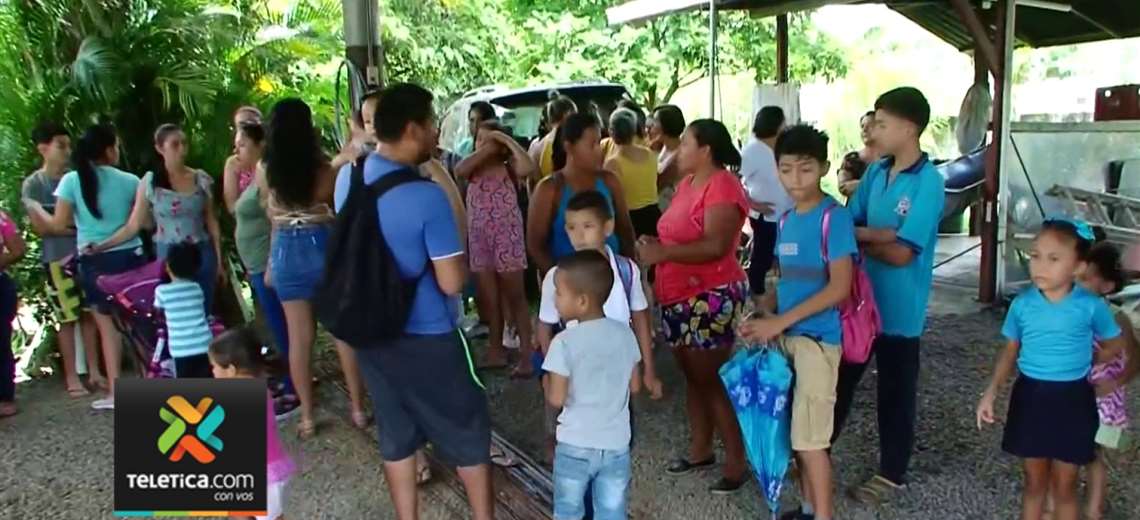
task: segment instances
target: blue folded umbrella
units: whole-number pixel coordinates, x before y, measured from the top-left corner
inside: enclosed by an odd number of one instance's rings
[[[739,350],[719,371],[737,416],[741,429],[748,460],[762,489],[771,514],[775,517],[778,511],[780,494],[792,454],[790,435],[790,394],[792,382],[792,371],[786,358],[774,348]]]

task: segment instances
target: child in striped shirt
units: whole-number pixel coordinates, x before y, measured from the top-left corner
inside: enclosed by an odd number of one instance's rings
[[[212,334],[207,321],[204,292],[194,279],[201,261],[197,246],[193,243],[183,242],[170,247],[165,265],[172,282],[156,286],[154,306],[165,313],[168,347],[175,366],[175,376],[179,378],[211,378],[211,367],[208,356],[208,347],[212,339]]]

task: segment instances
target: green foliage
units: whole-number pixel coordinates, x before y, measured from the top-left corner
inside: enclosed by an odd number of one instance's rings
[[[75,134],[102,116],[116,124],[122,144],[121,167],[140,174],[153,164],[152,132],[162,122],[180,122],[192,138],[189,162],[218,176],[233,145],[229,117],[233,109],[246,102],[266,106],[282,95],[300,95],[318,107],[332,107],[330,77],[320,69],[341,48],[339,0],[297,0],[280,9],[272,9],[268,0],[238,0],[217,4],[202,0],[80,0],[69,1],[30,0],[0,3],[0,73],[8,79],[8,88],[0,90],[0,166],[6,179],[0,186],[0,208],[18,214],[21,179],[38,165],[39,159],[30,140],[31,129],[41,120],[57,120]],[[38,241],[28,232],[28,260],[9,269],[20,283],[22,300],[34,308],[41,322],[51,321],[43,292],[45,276],[35,259],[38,254]],[[331,123],[331,111],[318,114]]]
[[[525,46],[518,33],[514,32],[499,0],[381,0],[382,43],[385,51],[386,74],[393,79],[412,81],[431,86],[434,91],[445,96],[457,95],[469,89],[483,85],[511,81],[515,57]]]
[[[625,25],[614,27],[606,25],[605,9],[614,3],[596,0],[556,1],[552,0],[505,0],[516,25],[528,32],[527,45],[517,64],[523,81],[605,79],[624,83],[643,105],[652,107],[669,101],[678,90],[694,83],[706,75],[708,69],[709,35],[708,14],[699,12],[681,13],[651,20],[639,26]],[[758,81],[775,82],[775,20],[753,18],[744,11],[728,11],[719,15],[718,70],[722,74],[750,71]],[[806,16],[795,16],[790,26],[790,74],[793,81],[840,77],[847,71],[841,48],[810,27]]]
[[[1070,45],[1019,53],[1020,60],[1015,60],[1016,64],[1013,73],[1013,77],[1015,84],[1051,79],[1064,79],[1072,76],[1073,72],[1070,67],[1064,66],[1078,53],[1078,46]]]
[[[0,93],[0,208],[19,214],[19,181],[39,163],[28,134],[40,120],[56,120],[76,134],[100,116],[116,123],[122,143],[122,168],[142,174],[154,163],[152,132],[160,123],[179,122],[191,137],[190,163],[218,176],[232,146],[231,113],[242,103],[267,108],[283,97],[298,97],[311,104],[329,150],[334,149],[335,105],[347,94],[335,84],[343,51],[341,0],[16,0],[0,4],[0,71],[9,83]],[[604,10],[614,3],[608,0],[379,0],[385,73],[389,81],[416,81],[432,89],[445,102],[472,88],[495,83],[520,85],[559,80],[603,79],[624,83],[645,106],[659,105],[707,73],[708,17],[698,12],[669,16],[636,26],[608,27]],[[748,71],[760,81],[774,79],[774,23],[752,18],[742,11],[722,14],[721,71]],[[795,17],[792,24],[792,76],[799,80],[842,75],[847,65],[838,47],[811,29],[806,18]],[[47,319],[43,274],[34,259],[39,242],[28,234],[29,260],[11,268],[23,288],[21,297]]]

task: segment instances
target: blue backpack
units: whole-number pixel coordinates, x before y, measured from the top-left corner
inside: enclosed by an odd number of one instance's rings
[[[633,280],[633,271],[637,268],[633,260],[629,258],[615,253],[615,262],[617,266],[619,277],[625,292],[627,303],[631,303]]]

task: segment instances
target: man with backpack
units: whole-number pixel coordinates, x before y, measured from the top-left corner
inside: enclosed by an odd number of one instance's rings
[[[944,179],[920,147],[919,138],[929,121],[930,107],[922,92],[910,87],[902,87],[884,93],[876,100],[874,139],[884,158],[869,165],[848,205],[856,224],[856,237],[866,258],[864,266],[871,283],[882,322],[882,334],[874,342],[873,350],[878,370],[877,407],[880,442],[880,467],[877,474],[850,492],[856,500],[871,505],[884,503],[906,487],[905,476],[914,446],[920,345],[931,286],[938,227],[945,201]],[[844,363],[840,370],[835,424],[838,433],[850,411],[856,387],[868,363]]]
[[[378,142],[375,153],[339,171],[335,193],[337,223],[330,239],[328,271],[318,299],[318,318],[333,335],[354,347],[378,419],[379,443],[389,489],[399,520],[418,519],[415,452],[430,441],[440,459],[457,467],[476,520],[493,519],[493,496],[489,464],[490,422],[484,387],[473,372],[470,351],[457,329],[458,295],[466,284],[467,264],[464,247],[444,190],[418,173],[416,167],[430,158],[438,136],[432,108],[433,94],[414,84],[397,84],[382,90],[372,121]]]
[[[800,468],[801,508],[782,516],[781,520],[832,519],[833,512],[832,468],[828,451],[831,444],[836,386],[842,351],[843,332],[839,305],[850,296],[856,250],[853,221],[847,209],[822,191],[820,181],[828,172],[828,137],[811,126],[801,125],[788,128],[777,138],[775,148],[779,179],[795,204],[779,218],[775,250],[780,275],[776,289],[777,315],[749,320],[741,325],[740,332],[750,343],[775,345],[787,356],[796,373],[792,401],[791,444]]]

